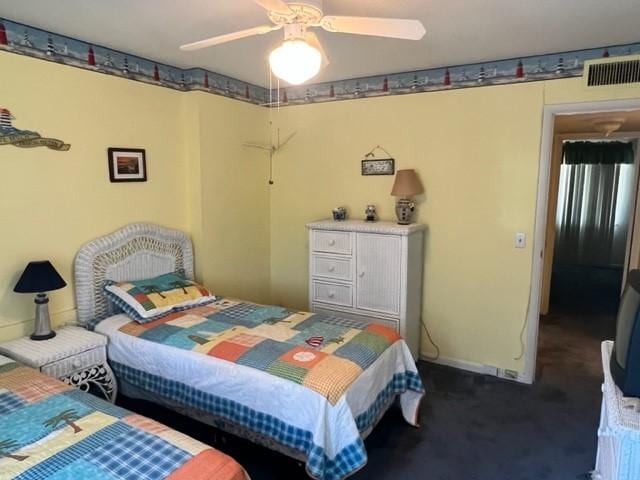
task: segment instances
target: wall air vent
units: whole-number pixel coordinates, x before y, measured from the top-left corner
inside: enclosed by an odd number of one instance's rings
[[[587,61],[585,62],[583,76],[586,87],[593,87],[623,85],[640,86],[640,55],[628,55],[630,56],[616,57]]]

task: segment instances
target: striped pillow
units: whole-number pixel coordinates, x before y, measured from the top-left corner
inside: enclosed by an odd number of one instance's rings
[[[177,310],[183,310],[214,301],[217,299],[209,290],[193,281],[187,279],[179,273],[170,273],[148,279],[122,282],[110,282],[103,287],[107,298],[131,318],[141,323],[150,321]]]

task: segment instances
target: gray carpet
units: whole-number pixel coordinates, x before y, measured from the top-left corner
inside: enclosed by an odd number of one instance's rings
[[[366,442],[369,459],[367,466],[352,478],[356,480],[397,479],[462,480],[545,480],[584,479],[594,465],[596,448],[596,431],[599,414],[601,372],[599,354],[600,339],[611,335],[612,315],[576,315],[556,314],[543,318],[540,340],[538,379],[534,386],[528,386],[421,362],[419,368],[428,393],[421,407],[421,428],[417,429],[406,424],[395,406],[386,414]],[[303,468],[295,461],[275,453],[150,404],[120,397],[119,404],[152,417],[227,452],[244,465],[254,480],[306,478]]]

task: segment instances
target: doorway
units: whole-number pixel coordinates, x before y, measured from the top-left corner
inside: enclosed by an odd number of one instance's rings
[[[541,376],[545,367],[552,366],[555,371],[565,368],[569,371],[573,366],[568,363],[578,361],[583,371],[591,373],[597,379],[601,370],[600,342],[614,337],[616,315],[625,277],[631,262],[630,249],[634,242],[634,222],[638,180],[637,141],[634,133],[590,131],[596,123],[612,118],[607,127],[620,129],[625,118],[640,118],[640,111],[623,114],[560,116],[556,118],[547,219],[547,244],[543,253],[543,285],[540,306],[537,376]]]
[[[578,365],[567,365],[568,360],[578,363],[582,371],[590,371],[596,379],[601,370],[599,345],[602,340],[612,338],[615,333],[615,317],[627,270],[638,266],[640,258],[632,253],[640,241],[640,222],[636,222],[638,187],[638,139],[640,135],[640,109],[630,110],[581,113],[577,112],[559,112],[546,118],[549,129],[548,176],[544,193],[539,190],[538,209],[541,204],[541,192],[546,196],[544,218],[537,212],[537,221],[544,221],[543,225],[536,225],[536,234],[542,233],[543,239],[539,264],[540,284],[535,312],[536,335],[533,341],[537,351],[528,353],[527,371],[529,383],[542,374],[545,367],[554,364],[554,372],[569,371]],[[536,236],[536,247],[541,246]]]
[[[537,363],[540,321],[540,313],[545,307],[545,301],[551,303],[550,288],[552,278],[553,254],[549,252],[555,245],[556,208],[560,191],[560,172],[563,155],[563,144],[565,140],[582,141],[597,140],[620,141],[637,141],[640,136],[640,99],[634,99],[613,101],[555,105],[549,105],[544,108],[535,228],[532,257],[531,293],[526,322],[523,332],[526,346],[524,368],[517,379],[526,383],[534,383]],[[633,236],[627,235],[629,242],[625,246],[625,258],[623,264],[623,276],[628,268],[637,267],[640,261],[640,219],[636,218],[640,211],[634,200],[632,204]],[[603,133],[594,128],[594,117],[609,117],[613,114],[630,115],[638,115],[636,124],[634,120],[618,131]],[[637,198],[637,172],[633,184],[633,198]],[[599,357],[599,341],[595,341],[595,358]],[[639,164],[635,147],[634,169]],[[577,120],[582,125],[580,129],[576,129]],[[617,309],[617,296],[612,302]],[[601,374],[601,365],[595,367]],[[549,209],[554,209],[551,216]],[[587,295],[587,299],[591,300],[591,296]]]

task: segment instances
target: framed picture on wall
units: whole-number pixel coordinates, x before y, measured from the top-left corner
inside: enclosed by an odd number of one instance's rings
[[[143,182],[147,181],[147,174],[145,150],[143,149],[112,147],[108,149],[108,156],[109,176],[111,182]]]
[[[386,159],[366,159],[362,160],[361,171],[362,176],[376,175],[393,175],[395,172],[395,162],[393,158],[388,158]]]

